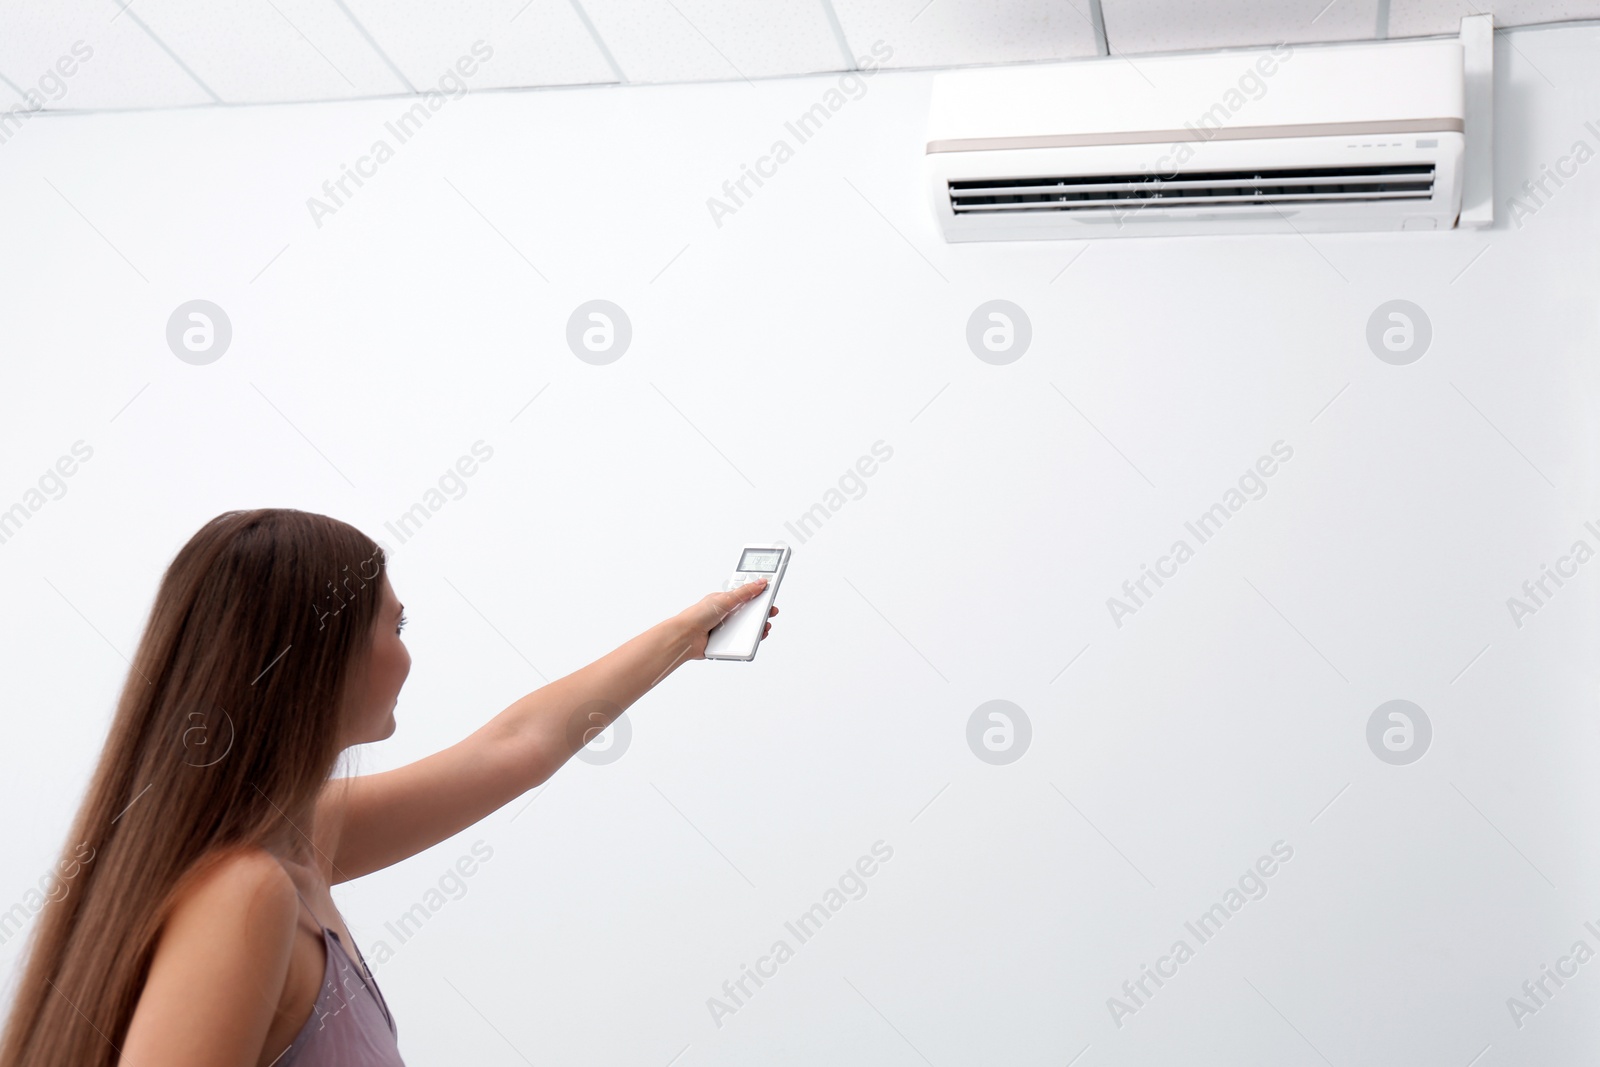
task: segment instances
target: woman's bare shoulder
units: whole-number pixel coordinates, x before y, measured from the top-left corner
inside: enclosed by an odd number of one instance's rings
[[[200,863],[182,880],[163,929],[202,927],[248,918],[251,925],[263,926],[287,939],[294,925],[298,904],[295,884],[284,867],[270,852],[255,846],[238,846],[208,857]]]
[[[123,1051],[124,1060],[181,1063],[254,1064],[279,1003],[289,967],[299,906],[294,881],[271,854],[259,848],[242,848],[211,858],[182,884],[162,927]]]

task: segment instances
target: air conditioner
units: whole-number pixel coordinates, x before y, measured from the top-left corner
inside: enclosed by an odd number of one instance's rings
[[[1461,207],[1464,110],[1463,49],[1456,38],[1334,46],[1280,44],[1268,49],[1141,57],[1113,57],[1054,64],[941,72],[933,78],[925,166],[934,212],[948,242],[1225,233],[1430,230],[1453,228]]]

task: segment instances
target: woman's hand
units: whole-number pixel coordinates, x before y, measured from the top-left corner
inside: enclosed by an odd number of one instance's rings
[[[732,590],[709,594],[680,614],[691,643],[686,659],[703,659],[710,631],[723,621],[737,607],[760,594],[767,587],[767,579],[761,578],[747,583]],[[764,624],[761,640],[765,639],[771,628],[769,621]],[[776,615],[779,610],[774,604],[769,611],[769,618]]]

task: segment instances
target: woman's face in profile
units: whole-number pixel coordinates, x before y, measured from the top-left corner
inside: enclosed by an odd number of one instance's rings
[[[396,727],[394,712],[399,693],[409,673],[411,657],[399,633],[404,608],[394,593],[385,572],[381,585],[380,604],[372,638],[372,649],[363,693],[357,704],[357,719],[352,737],[347,741],[350,745],[368,743],[385,739],[393,734]]]

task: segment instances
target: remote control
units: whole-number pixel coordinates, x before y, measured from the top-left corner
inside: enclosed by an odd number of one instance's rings
[[[790,553],[789,546],[781,544],[744,545],[736,570],[728,582],[729,590],[764,577],[768,583],[761,593],[740,605],[710,632],[705,652],[706,659],[751,661],[755,656],[780,582],[785,572]]]

